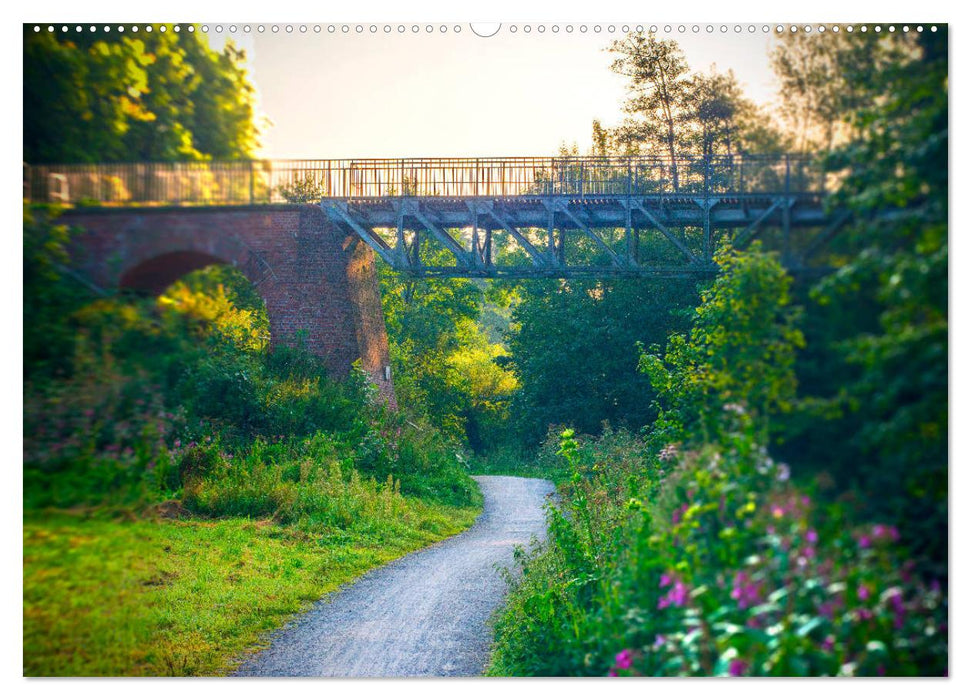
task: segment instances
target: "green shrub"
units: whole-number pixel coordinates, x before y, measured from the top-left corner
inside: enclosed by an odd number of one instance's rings
[[[549,546],[525,558],[524,578],[496,623],[497,647],[490,672],[495,675],[936,675],[947,673],[947,593],[938,582],[918,578],[892,524],[850,524],[839,507],[822,505],[790,482],[788,465],[774,462],[758,438],[751,415],[730,405],[722,440],[685,452],[672,447],[648,461],[637,448],[627,461],[598,462],[598,448],[578,443],[570,432],[564,433],[559,452],[574,474],[563,498],[563,512],[551,511]]]

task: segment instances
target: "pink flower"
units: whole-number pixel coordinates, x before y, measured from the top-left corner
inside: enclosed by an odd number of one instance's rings
[[[748,665],[745,661],[736,658],[731,661],[729,667],[729,674],[734,677],[741,676],[746,670]]]
[[[807,532],[806,537],[807,542],[815,545],[818,541],[818,535],[815,530],[812,529]]]
[[[821,649],[828,652],[833,650],[835,643],[835,637],[832,635],[827,635],[827,636],[820,645]]]
[[[738,602],[739,609],[745,609],[761,602],[761,587],[752,581],[746,572],[737,572],[733,580],[733,588],[731,592],[731,597]]]
[[[894,615],[894,625],[895,629],[901,629],[905,621],[906,611],[901,590],[895,587],[888,590],[885,595],[889,594],[887,599],[890,607],[893,611]]]
[[[860,584],[857,590],[857,594],[860,600],[864,600],[868,599],[869,595],[869,590],[864,584]]]
[[[630,668],[632,661],[632,655],[629,649],[624,649],[615,656],[615,668],[623,670]]]
[[[660,578],[659,585],[662,587],[666,587],[672,584],[672,580],[671,576],[666,573],[663,573]]]
[[[654,641],[653,648],[656,650],[660,648],[665,644],[666,640],[663,635],[657,634]]]
[[[871,546],[872,542],[870,538],[865,535],[861,535],[857,540],[858,546],[862,549],[867,549]]]
[[[670,606],[682,607],[688,602],[688,588],[679,580],[675,580],[673,585],[669,590],[666,595],[659,600],[657,608],[664,609]]]

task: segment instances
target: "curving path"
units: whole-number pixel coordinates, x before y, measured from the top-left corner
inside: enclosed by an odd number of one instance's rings
[[[492,637],[487,620],[506,595],[506,584],[499,569],[512,565],[514,547],[545,536],[544,502],[554,489],[550,481],[502,476],[476,476],[484,497],[483,512],[470,530],[368,573],[351,585],[317,603],[312,610],[274,636],[269,647],[245,661],[234,675],[253,676],[325,676],[358,677],[420,676],[479,676],[487,662]]]

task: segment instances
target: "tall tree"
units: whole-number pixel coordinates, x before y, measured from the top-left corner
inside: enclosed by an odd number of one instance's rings
[[[639,428],[653,419],[652,394],[647,378],[637,372],[638,343],[661,343],[670,331],[686,324],[687,312],[697,300],[694,282],[681,280],[615,280],[609,281],[569,280],[565,281],[534,281],[521,287],[522,300],[513,311],[513,329],[509,341],[512,365],[521,385],[511,408],[528,443],[540,442],[550,426],[569,425],[585,433],[598,433],[605,419],[615,426]]]
[[[658,39],[655,34],[629,33],[624,39],[613,42],[608,50],[617,55],[611,66],[612,71],[628,78],[629,96],[624,105],[624,111],[631,117],[621,128],[620,139],[628,152],[639,152],[642,145],[651,150],[663,148],[671,160],[671,175],[674,188],[678,188],[678,169],[676,163],[678,152],[678,126],[687,108],[690,81],[689,68],[683,53],[675,41]]]
[[[28,162],[168,161],[250,157],[259,143],[254,119],[254,90],[247,77],[244,53],[229,45],[221,52],[213,51],[200,33],[153,32],[136,36],[116,33],[64,35],[24,30],[24,159]]]
[[[842,270],[822,281],[812,293],[816,303],[807,306],[816,338],[798,369],[815,377],[813,392],[834,398],[825,408],[841,410],[840,420],[827,426],[815,421],[803,426],[793,448],[825,438],[826,445],[840,445],[824,454],[826,465],[841,486],[855,486],[864,495],[861,504],[872,515],[911,524],[903,533],[939,574],[946,573],[947,544],[948,324],[948,82],[946,30],[816,42],[812,53],[827,52],[826,65],[838,66],[847,99],[839,98],[839,117],[846,137],[835,143],[829,166],[842,178],[836,202],[859,215],[837,241],[830,258]],[[806,47],[796,45],[797,56]]]
[[[793,139],[796,149],[803,152],[828,151],[859,135],[858,127],[848,115],[867,104],[877,86],[869,81],[859,82],[855,77],[866,71],[874,76],[904,61],[914,51],[904,43],[883,39],[876,33],[850,35],[845,33],[824,37],[799,32],[780,34],[770,56],[770,61],[778,83],[778,97],[777,110]]]

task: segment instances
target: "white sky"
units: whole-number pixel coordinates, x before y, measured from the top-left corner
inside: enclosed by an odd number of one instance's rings
[[[357,34],[352,24],[348,33],[321,31],[265,33],[234,34],[232,39],[247,51],[252,77],[259,92],[259,109],[273,124],[263,132],[263,158],[303,158],[549,155],[563,143],[589,147],[592,120],[598,118],[607,126],[620,123],[625,81],[608,70],[613,56],[603,49],[623,32],[608,33],[606,25],[595,35],[592,23],[584,35],[575,24],[572,33],[549,31],[524,33],[522,23],[514,34],[506,24],[494,37],[480,38],[464,23],[459,33],[426,30],[384,33],[382,23],[375,34]],[[767,54],[771,38],[760,31],[750,35],[745,24],[742,32],[721,34],[661,33],[679,42],[693,70],[707,70],[713,62],[721,70],[733,69],[750,98],[761,104],[770,101],[775,91]],[[210,32],[210,43],[221,46],[227,33]]]

